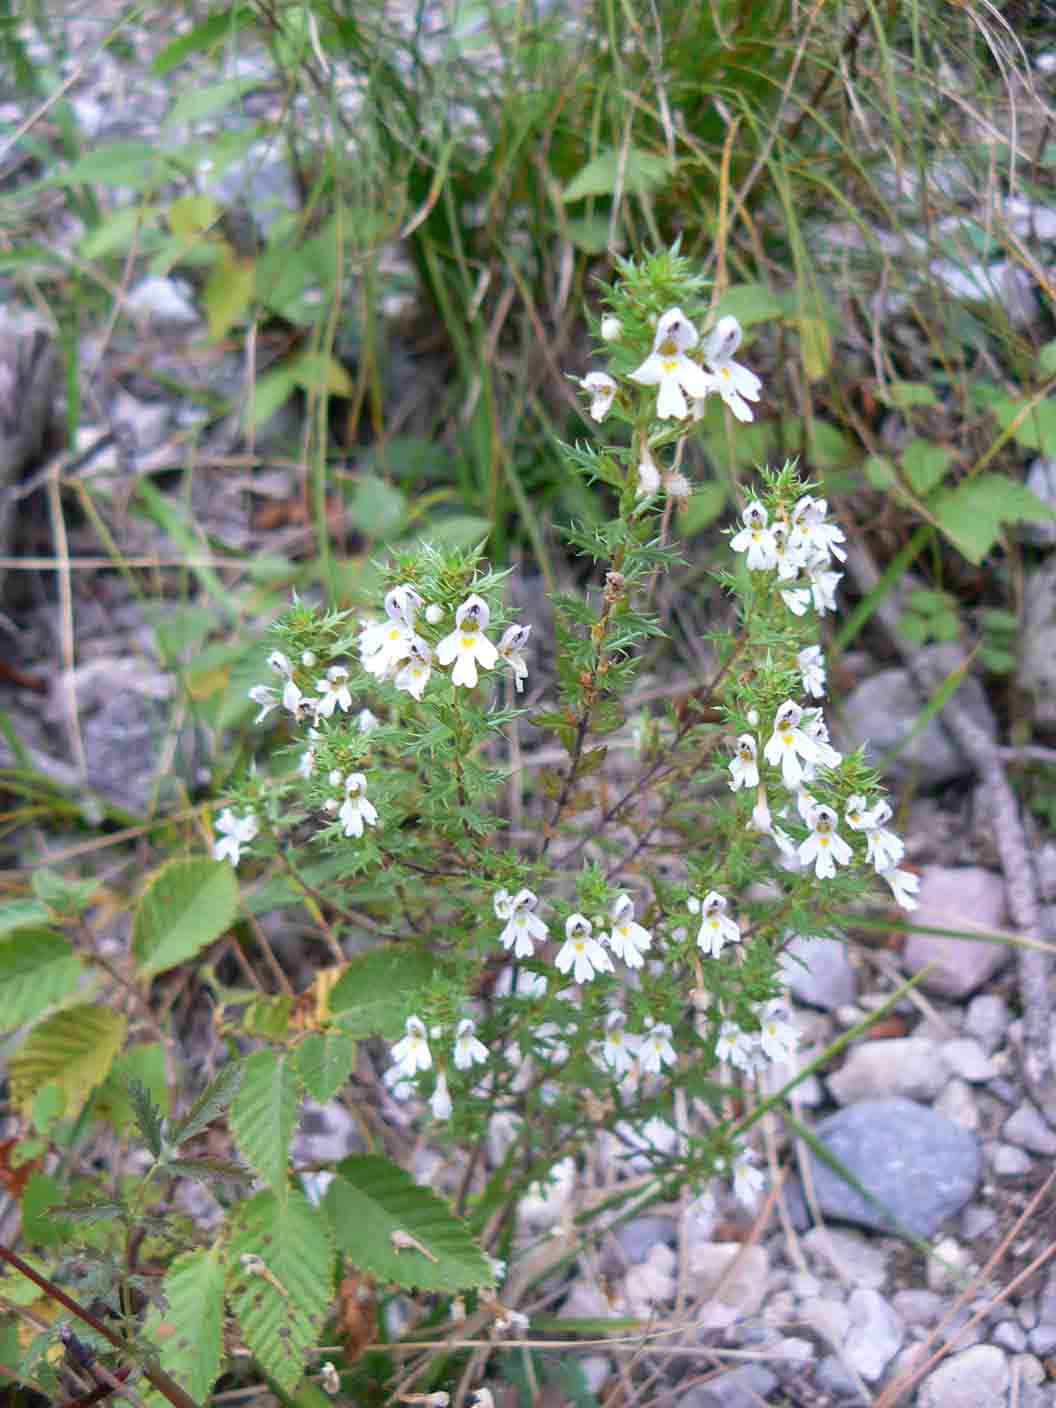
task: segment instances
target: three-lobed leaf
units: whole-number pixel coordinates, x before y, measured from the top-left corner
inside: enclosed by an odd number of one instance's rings
[[[235,919],[238,905],[238,886],[231,867],[227,864],[204,858],[170,860],[151,878],[139,902],[134,921],[133,946],[140,977],[152,977],[194,957],[221,936]]]

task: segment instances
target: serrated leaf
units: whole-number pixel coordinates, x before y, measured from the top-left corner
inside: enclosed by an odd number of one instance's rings
[[[940,491],[929,502],[940,528],[969,561],[978,566],[997,541],[1002,524],[1024,521],[1044,521],[1056,517],[1056,512],[1022,484],[1003,475],[991,473],[964,482],[955,488]]]
[[[223,1352],[222,1333],[224,1313],[225,1270],[217,1248],[188,1252],[175,1260],[164,1278],[163,1287],[167,1304],[163,1320],[167,1333],[161,1338],[161,1366],[199,1403],[206,1402],[220,1372]]]
[[[361,1269],[387,1282],[428,1291],[457,1291],[493,1285],[494,1277],[488,1262],[465,1226],[433,1192],[414,1183],[408,1174],[389,1160],[374,1155],[356,1155],[341,1161],[322,1203],[333,1228],[337,1247]],[[414,1249],[396,1251],[391,1235],[398,1230],[418,1240],[436,1260]]]
[[[295,1050],[294,1059],[296,1071],[309,1094],[319,1103],[326,1104],[348,1080],[355,1062],[356,1040],[344,1030],[331,1032],[310,1034]]]
[[[56,1013],[39,1024],[29,1035],[12,1060],[10,1070],[12,1098],[16,1106],[28,1114],[36,1093],[49,1084],[55,1085],[63,1095],[65,1115],[70,1116],[78,1113],[89,1093],[104,1079],[123,1044],[127,1030],[127,1018],[122,1014],[108,1009],[81,1004]]]
[[[291,1189],[285,1202],[263,1191],[239,1209],[235,1217],[231,1241],[231,1262],[237,1270],[228,1295],[246,1341],[263,1369],[289,1394],[303,1375],[306,1351],[316,1343],[330,1303],[333,1287],[334,1254],[327,1221],[299,1189]],[[253,1274],[242,1262],[242,1256],[259,1257],[268,1275]]]
[[[157,1159],[162,1149],[162,1116],[149,1091],[139,1080],[132,1078],[125,1084],[136,1125],[152,1155]]]
[[[238,1090],[244,1068],[240,1061],[233,1061],[222,1067],[213,1080],[196,1100],[186,1115],[175,1123],[169,1134],[169,1144],[176,1148],[199,1133],[228,1108]]]
[[[665,186],[676,168],[671,158],[650,153],[632,146],[625,151],[614,149],[601,153],[580,170],[567,186],[561,199],[567,204],[592,195],[603,196],[614,194],[618,187],[624,195],[639,195],[654,192]]]
[[[224,862],[195,858],[171,860],[152,877],[139,902],[134,922],[133,947],[140,978],[152,977],[194,957],[223,934],[236,918],[238,903],[238,886],[231,866]]]
[[[296,1120],[298,1090],[287,1054],[264,1050],[253,1053],[246,1059],[241,1084],[232,1104],[228,1122],[240,1154],[275,1193],[284,1198],[287,1192],[288,1151]]]
[[[402,1035],[409,1000],[415,991],[427,984],[432,975],[434,966],[431,956],[407,945],[390,944],[381,946],[349,964],[330,995],[330,1009],[338,1018],[342,1030],[354,1037],[363,1038],[378,1035],[392,1041]]]
[[[922,439],[915,439],[904,449],[902,456],[902,468],[908,480],[919,495],[926,495],[941,483],[949,466],[954,458],[953,452],[945,446],[934,444]]]
[[[209,1188],[225,1181],[248,1183],[255,1181],[253,1174],[241,1165],[224,1159],[205,1157],[201,1158],[173,1158],[166,1160],[164,1167],[167,1173],[195,1178]]]
[[[10,1031],[33,1020],[48,1008],[62,1001],[76,990],[82,970],[81,962],[66,939],[55,930],[40,925],[15,930],[0,940],[0,1032]]]
[[[60,1204],[54,1210],[56,1214],[68,1221],[88,1224],[101,1221],[110,1222],[127,1218],[129,1210],[125,1204],[111,1200],[100,1200]]]

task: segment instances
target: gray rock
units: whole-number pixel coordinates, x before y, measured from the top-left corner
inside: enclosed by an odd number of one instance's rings
[[[1007,916],[1004,881],[1000,875],[975,867],[928,867],[922,876],[914,922],[930,928],[991,933],[1004,927]],[[921,984],[928,991],[956,999],[967,997],[1010,960],[1011,952],[1007,945],[910,932],[903,955],[904,965],[912,975],[929,965],[936,965]]]
[[[673,1219],[659,1216],[644,1216],[627,1222],[616,1229],[616,1238],[628,1261],[634,1264],[644,1261],[654,1246],[660,1243],[673,1247],[677,1240],[677,1227]]]
[[[1012,1145],[998,1142],[993,1150],[990,1161],[995,1174],[1005,1177],[1018,1177],[1030,1172],[1032,1165],[1030,1157],[1024,1150]]]
[[[929,1329],[938,1323],[945,1311],[945,1304],[942,1297],[932,1291],[921,1288],[909,1288],[896,1292],[892,1299],[892,1305],[906,1326],[913,1328]]]
[[[996,1073],[995,1067],[979,1042],[971,1037],[962,1037],[943,1043],[941,1050],[943,1058],[951,1073],[969,1083],[980,1083],[990,1080]]]
[[[876,1289],[856,1288],[849,1297],[850,1326],[844,1341],[844,1358],[850,1368],[868,1382],[875,1383],[880,1379],[887,1365],[901,1347],[904,1335],[902,1321],[883,1296]]]
[[[600,1354],[593,1354],[580,1358],[577,1362],[582,1372],[590,1393],[599,1399],[605,1385],[612,1376],[614,1369],[612,1360],[607,1356]]]
[[[990,1208],[980,1204],[970,1204],[962,1213],[960,1229],[962,1237],[968,1242],[973,1242],[991,1233],[997,1224],[997,1214]]]
[[[1027,1335],[1019,1325],[1013,1321],[1005,1321],[998,1325],[992,1332],[992,1341],[995,1345],[1012,1353],[1019,1353],[1025,1350],[1027,1345]]]
[[[857,1382],[854,1376],[838,1357],[830,1355],[823,1358],[819,1363],[815,1378],[818,1389],[834,1398],[841,1404],[867,1404],[869,1399]]]
[[[846,945],[833,938],[796,936],[789,944],[782,959],[782,967],[792,994],[805,1005],[830,1011],[855,1000],[857,993],[857,978],[849,961]]]
[[[731,1370],[709,1384],[698,1385],[679,1397],[682,1408],[759,1408],[778,1387],[779,1381],[775,1374],[761,1364],[748,1364]]]
[[[852,1048],[842,1067],[827,1078],[828,1089],[840,1105],[851,1105],[862,1101],[894,1096],[931,1101],[938,1095],[948,1079],[948,1072],[942,1060],[939,1044],[925,1038],[909,1037],[860,1043]]]
[[[994,1408],[1004,1404],[1008,1386],[1009,1370],[1007,1357],[1001,1349],[992,1345],[979,1345],[952,1356],[939,1365],[922,1383],[918,1396],[918,1408]]]
[[[895,669],[877,672],[862,681],[844,702],[838,744],[847,752],[863,744],[874,761],[900,749],[887,766],[888,774],[900,780],[913,774],[922,786],[936,786],[967,774],[971,767],[937,719],[932,719],[924,730],[907,743],[926,705],[905,670]],[[992,737],[996,737],[995,725],[980,682],[969,675],[957,691],[958,704]],[[921,655],[947,676],[964,661],[958,647],[934,646],[925,648]]]
[[[827,1267],[831,1267],[843,1282],[876,1289],[884,1285],[887,1274],[887,1256],[880,1247],[855,1231],[818,1226],[811,1229],[802,1239],[802,1244],[807,1253]]]
[[[1049,560],[1027,574],[1024,586],[1024,612],[1023,625],[1018,639],[1019,653],[1018,686],[1032,701],[1034,722],[1042,730],[1056,729],[1056,560]]]
[[[193,326],[200,321],[200,315],[189,300],[189,288],[182,281],[158,276],[148,276],[140,281],[129,293],[126,300],[126,307],[134,314],[160,327],[180,328]]]
[[[1040,1323],[1029,1335],[1029,1342],[1030,1350],[1035,1354],[1041,1356],[1051,1355],[1056,1349],[1056,1323]]]
[[[971,999],[965,1017],[964,1031],[966,1036],[974,1037],[986,1053],[991,1053],[999,1047],[1005,1039],[1011,1017],[1007,1002],[999,994],[981,993]]]
[[[969,1200],[977,1186],[982,1166],[982,1152],[977,1136],[919,1104],[899,1098],[865,1101],[851,1106],[820,1122],[813,1131],[821,1142],[902,1226],[919,1238],[928,1239]],[[870,1204],[825,1164],[811,1154],[811,1173],[819,1206],[825,1215],[881,1231],[896,1231],[882,1210]]]
[[[1005,1123],[1002,1130],[1004,1138],[1024,1149],[1034,1153],[1050,1156],[1056,1153],[1056,1133],[1043,1118],[1035,1106],[1028,1101],[1024,1101]]]
[[[1038,457],[1030,466],[1026,481],[1027,488],[1052,509],[1056,510],[1056,460]],[[1025,522],[1018,525],[1017,534],[1025,541],[1040,547],[1056,547],[1056,515],[1052,518]]]
[[[712,1243],[696,1243],[690,1247],[687,1283],[693,1293],[712,1302],[704,1312],[710,1324],[729,1323],[728,1318],[719,1314],[717,1320],[712,1313],[724,1307],[733,1313],[733,1319],[757,1315],[767,1294],[769,1260],[766,1250],[760,1246],[746,1247],[738,1243]]]
[[[970,1086],[961,1079],[954,1077],[949,1082],[933,1106],[936,1113],[967,1130],[976,1131],[980,1128],[981,1121],[978,1104]]]

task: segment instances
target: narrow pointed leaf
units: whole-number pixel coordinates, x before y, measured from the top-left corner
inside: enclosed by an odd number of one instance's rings
[[[184,1117],[175,1123],[169,1135],[169,1142],[173,1147],[177,1147],[199,1133],[228,1108],[238,1089],[243,1073],[242,1062],[234,1061],[222,1067],[214,1079],[198,1098]]]
[[[163,1142],[161,1113],[146,1087],[137,1079],[130,1079],[127,1083],[126,1088],[136,1124],[152,1155],[157,1159],[161,1152]]]

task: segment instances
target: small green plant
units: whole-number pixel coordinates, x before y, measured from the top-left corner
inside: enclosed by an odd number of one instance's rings
[[[908,595],[905,610],[899,621],[899,630],[908,640],[921,645],[931,642],[941,643],[950,642],[957,639],[960,633],[960,622],[956,597],[947,592],[928,589],[916,589]]]
[[[106,1307],[123,1359],[140,1364],[173,1403],[206,1398],[224,1369],[227,1317],[263,1374],[286,1394],[296,1387],[325,1328],[342,1259],[385,1286],[412,1289],[432,1334],[454,1335],[467,1312],[494,1339],[531,1323],[502,1297],[520,1285],[516,1206],[530,1187],[553,1178],[604,1128],[652,1171],[651,1200],[723,1175],[749,1205],[763,1187],[750,1132],[772,1099],[739,1112],[758,1075],[792,1056],[797,1032],[785,999],[780,957],[792,936],[835,933],[841,915],[875,891],[912,909],[915,887],[874,773],[859,754],[842,757],[828,740],[818,619],[834,611],[844,534],[792,462],[761,473],[747,496],[720,581],[737,607],[735,625],[708,634],[714,675],[668,710],[639,720],[633,773],[607,777],[608,748],[629,734],[628,702],[647,647],[661,632],[651,604],[658,578],[678,563],[670,522],[693,498],[684,465],[709,401],[724,404],[733,422],[751,422],[760,379],[737,359],[742,327],[728,314],[705,331],[707,284],[677,250],[622,264],[593,321],[602,368],[574,376],[597,437],[560,447],[564,471],[592,487],[612,516],[568,530],[569,546],[584,561],[584,590],[554,597],[555,657],[538,646],[542,623],[517,618],[483,550],[420,544],[391,558],[368,616],[296,600],[274,633],[270,683],[252,686],[262,733],[257,759],[229,782],[222,810],[205,809],[185,851],[148,876],[135,912],[127,975],[95,948],[85,917],[98,893],[41,879],[35,901],[1,909],[0,975],[8,1030],[21,1029],[10,1063],[12,1099],[33,1150],[68,1154],[91,1117],[137,1133],[141,1157],[110,1186],[71,1190],[53,1173],[37,1186],[66,1253],[91,1251],[89,1296]],[[192,1078],[160,1024],[154,999],[181,972],[212,1006],[212,1078],[186,1112],[183,1094]],[[454,1210],[385,1154],[383,1110],[396,1101],[461,1170]],[[370,1150],[320,1169],[291,1157],[303,1098],[344,1101],[362,1124]],[[318,946],[315,978],[295,993],[265,938],[261,916],[297,909]],[[207,1184],[221,1212],[210,1232],[189,1224],[172,1196],[184,1179]],[[54,1384],[52,1324],[7,1365],[27,1382]],[[527,723],[553,738],[561,759],[527,776],[516,768],[519,727]],[[218,975],[215,944],[255,978],[245,989]],[[527,706],[527,683],[550,679],[543,707]],[[490,1138],[502,1151],[485,1168],[482,1151]],[[632,1192],[616,1181],[614,1208]]]

